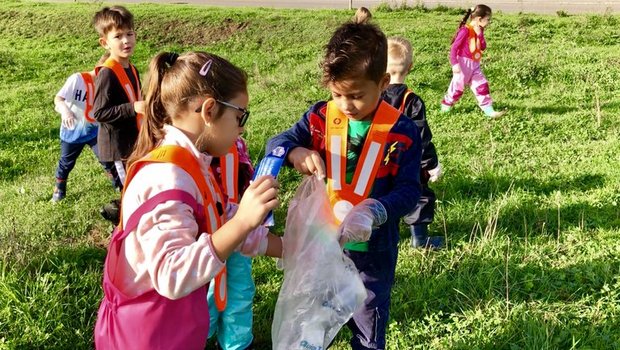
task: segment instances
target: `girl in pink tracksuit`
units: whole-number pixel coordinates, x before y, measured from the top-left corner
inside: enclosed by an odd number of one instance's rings
[[[492,104],[492,100],[490,96],[488,81],[481,70],[480,63],[482,57],[482,53],[486,48],[486,42],[484,36],[484,30],[491,20],[492,11],[487,5],[477,5],[473,9],[469,9],[460,24],[452,44],[449,57],[453,73],[453,77],[447,92],[441,104],[441,111],[446,112],[450,111],[452,107],[462,96],[465,86],[469,85],[485,115],[491,118],[501,117],[506,111],[494,111]],[[467,23],[468,18],[472,18],[468,24]]]

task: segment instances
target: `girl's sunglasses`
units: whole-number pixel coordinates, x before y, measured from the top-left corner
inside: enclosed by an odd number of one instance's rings
[[[237,117],[239,127],[243,127],[246,123],[249,117],[250,113],[250,111],[246,109],[237,106],[230,103],[219,100],[215,100],[216,102],[228,107],[235,109],[243,113],[241,114],[242,115]],[[196,113],[200,113],[202,109],[202,103],[195,111]]]

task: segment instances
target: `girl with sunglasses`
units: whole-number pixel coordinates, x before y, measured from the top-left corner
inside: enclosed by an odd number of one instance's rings
[[[122,198],[121,221],[113,235],[105,262],[103,287],[105,295],[100,307],[95,332],[96,348],[104,349],[204,349],[209,331],[209,309],[206,296],[209,283],[224,270],[226,260],[235,250],[250,256],[262,255],[281,256],[282,243],[279,237],[272,234],[261,224],[268,212],[278,206],[277,194],[279,185],[273,177],[262,176],[249,185],[237,206],[228,203],[210,169],[212,159],[226,154],[236,142],[248,117],[247,76],[244,72],[223,58],[204,52],[191,52],[180,56],[173,53],[159,53],[150,63],[145,117],[135,150],[129,160],[128,177]]]

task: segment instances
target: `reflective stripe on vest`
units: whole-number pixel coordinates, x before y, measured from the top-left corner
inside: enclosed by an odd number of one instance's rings
[[[219,215],[216,202],[223,203],[223,196],[218,186],[216,185],[215,178],[209,169],[208,175],[211,183],[206,182],[198,160],[191,152],[184,148],[176,145],[167,145],[158,147],[142,158],[131,165],[128,171],[127,179],[123,191],[122,198],[131,180],[140,168],[142,164],[151,163],[172,163],[186,171],[192,178],[198,187],[202,197],[209,227],[205,228],[208,234],[212,234],[224,224],[226,214]],[[216,306],[220,312],[225,309],[227,301],[226,278],[226,266],[216,275],[215,282],[215,298]],[[122,212],[119,226],[122,228]]]
[[[482,55],[481,46],[479,38],[474,29],[470,24],[466,25],[466,26],[468,30],[468,44],[470,52],[472,56],[472,59],[477,62],[480,62]]]
[[[235,203],[239,202],[238,184],[239,160],[239,154],[236,142],[225,156],[220,157],[220,176],[222,187],[230,202]],[[227,289],[226,291],[227,280],[226,267],[224,267],[224,272],[217,275],[215,279],[214,297],[217,309],[221,311],[225,309],[227,302]]]
[[[134,66],[130,64],[131,69],[136,83],[137,90],[134,90],[133,86],[126,73],[124,69],[120,63],[109,57],[102,66],[111,69],[119,81],[128,98],[129,102],[132,103],[142,100],[140,88],[140,84],[137,73]],[[143,117],[143,115],[139,113],[136,114],[136,119],[138,130],[140,130],[141,121]]]
[[[81,72],[80,74],[84,82],[86,89],[86,95],[85,108],[84,115],[87,122],[92,123],[96,122],[93,115],[94,95],[95,87],[93,78],[89,72]]]
[[[403,115],[406,105],[407,98],[414,92],[410,89],[407,89],[404,96],[400,107],[398,110]]]
[[[375,177],[380,165],[386,144],[388,134],[400,116],[399,112],[385,101],[381,102],[376,112],[360,155],[351,184],[347,184],[345,180],[346,170],[346,162],[348,119],[344,114],[340,112],[334,102],[327,102],[326,120],[326,164],[328,177],[327,184],[330,201],[335,216],[341,223],[353,206],[365,199],[369,196]]]
[[[227,196],[229,201],[235,203],[239,203],[238,183],[239,163],[239,154],[236,142],[225,156],[220,157],[221,182],[224,192]]]

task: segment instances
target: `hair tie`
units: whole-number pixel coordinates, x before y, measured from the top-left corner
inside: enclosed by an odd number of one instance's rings
[[[175,52],[170,52],[167,57],[165,62],[170,66],[172,66],[176,61],[179,56],[179,54]]]

